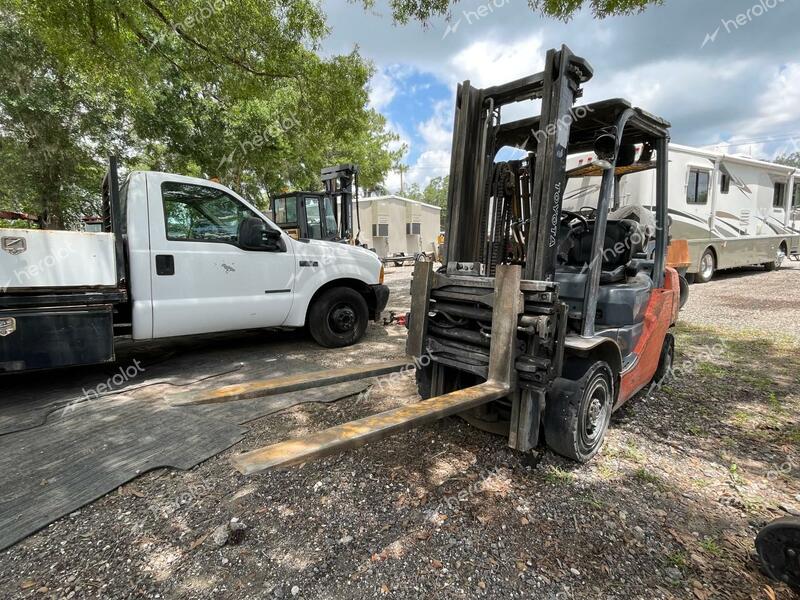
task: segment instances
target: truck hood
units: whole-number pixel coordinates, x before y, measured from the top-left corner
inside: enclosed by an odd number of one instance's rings
[[[356,266],[369,272],[377,278],[383,265],[376,253],[362,247],[343,243],[315,240],[291,240],[297,258],[301,260],[306,259],[318,260],[322,265],[347,264]]]

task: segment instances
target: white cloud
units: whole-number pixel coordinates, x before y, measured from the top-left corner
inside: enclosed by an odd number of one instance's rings
[[[531,36],[514,40],[509,42],[492,36],[486,39],[475,41],[456,53],[449,61],[443,75],[453,84],[468,79],[474,87],[487,87],[508,82],[541,70],[544,56],[543,37],[541,32]]]
[[[393,79],[382,71],[377,71],[373,76],[370,82],[369,106],[379,112],[383,110],[391,103],[397,92],[397,87]]]

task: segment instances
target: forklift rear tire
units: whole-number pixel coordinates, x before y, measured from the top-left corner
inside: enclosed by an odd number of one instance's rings
[[[353,289],[345,287],[334,287],[323,292],[319,297],[315,299],[309,311],[307,320],[310,333],[316,342],[322,346],[330,348],[344,347],[355,343],[361,339],[366,331],[369,316],[367,303],[363,296]]]
[[[548,395],[544,418],[545,436],[547,444],[554,452],[580,463],[586,463],[597,453],[602,445],[610,420],[615,398],[614,375],[609,365],[603,361],[594,361],[587,359],[572,359],[565,366],[565,378],[559,378],[555,380]]]
[[[653,379],[655,383],[659,384],[663,382],[666,383],[671,375],[672,367],[674,360],[674,335],[668,332],[665,337],[658,365],[655,373]]]

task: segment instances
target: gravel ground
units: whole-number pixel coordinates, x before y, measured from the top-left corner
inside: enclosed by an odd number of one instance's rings
[[[233,471],[228,459],[234,454],[419,399],[412,378],[397,376],[365,396],[328,405],[306,405],[254,422],[245,442],[187,472],[157,471],[148,473],[104,498],[59,521],[0,555],[0,589],[5,597],[138,598],[528,598],[563,600],[574,598],[745,598],[790,597],[789,591],[765,580],[753,559],[752,541],[761,524],[800,507],[797,467],[800,462],[798,312],[788,305],[799,275],[794,268],[771,273],[731,274],[705,285],[695,285],[677,332],[677,379],[667,387],[633,400],[615,415],[603,452],[588,465],[577,466],[546,451],[524,456],[507,449],[503,439],[476,430],[454,417],[357,450],[292,469],[244,477]],[[331,366],[402,356],[405,331],[400,326],[372,327],[365,342],[341,352],[321,352],[308,340],[276,339],[269,347]],[[393,311],[407,310],[410,268],[387,269]]]
[[[684,320],[698,325],[764,334],[771,337],[776,334],[800,340],[800,296],[797,292],[800,287],[800,262],[785,260],[781,269],[775,272],[767,272],[758,267],[730,270],[717,273],[709,283],[692,285],[689,298],[682,314]]]

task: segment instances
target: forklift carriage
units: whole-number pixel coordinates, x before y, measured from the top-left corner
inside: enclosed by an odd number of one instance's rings
[[[547,53],[544,71],[503,85],[478,90],[467,81],[458,86],[451,161],[445,266],[435,272],[431,262],[418,262],[414,269],[406,360],[242,384],[214,391],[194,402],[209,403],[255,397],[399,371],[413,363],[422,401],[237,456],[234,464],[243,474],[298,463],[360,445],[455,413],[482,429],[508,436],[508,445],[524,453],[539,445],[541,434],[552,451],[583,463],[600,449],[613,410],[670,371],[674,341],[670,331],[680,310],[678,273],[665,265],[669,234],[667,213],[668,123],[618,98],[577,108],[573,106],[593,72],[588,63],[565,47]],[[592,151],[597,155],[592,168],[603,170],[597,206],[575,212],[563,210],[567,155]],[[653,211],[611,212],[616,178],[639,167],[656,169],[656,204]],[[506,104],[541,99],[541,116],[501,123],[501,110]],[[522,159],[496,162],[497,152],[509,145],[526,153]]]

